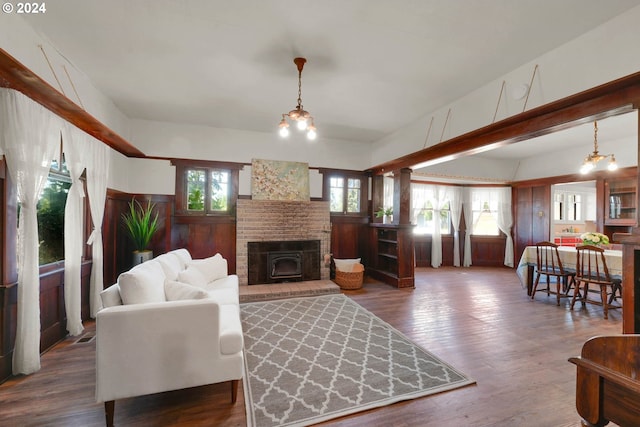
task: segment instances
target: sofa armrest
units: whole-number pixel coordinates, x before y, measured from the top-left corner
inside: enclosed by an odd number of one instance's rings
[[[222,354],[220,347],[220,307],[216,301],[204,299],[118,306],[104,309],[97,313],[96,324],[97,343],[96,348],[96,400],[99,402],[226,381],[242,378],[242,350],[232,354]]]

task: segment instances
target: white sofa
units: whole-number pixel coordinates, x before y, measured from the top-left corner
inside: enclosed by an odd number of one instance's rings
[[[113,425],[115,400],[125,398],[227,381],[231,381],[232,402],[236,401],[238,383],[243,374],[243,339],[239,311],[238,276],[227,274],[227,262],[220,255],[202,260],[192,260],[187,249],[178,249],[141,264],[120,275],[117,283],[104,290],[101,295],[104,308],[98,312],[96,319],[96,402],[104,402],[107,425]]]

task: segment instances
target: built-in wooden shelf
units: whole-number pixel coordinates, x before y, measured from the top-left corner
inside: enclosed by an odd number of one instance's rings
[[[370,257],[373,265],[367,268],[367,274],[372,277],[399,288],[415,286],[414,273],[413,238],[413,225],[399,225],[374,223],[370,224],[371,230],[372,253]]]

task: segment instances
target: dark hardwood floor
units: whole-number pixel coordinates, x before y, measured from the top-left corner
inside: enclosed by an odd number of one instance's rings
[[[425,348],[476,380],[478,384],[447,392],[396,404],[324,423],[333,426],[580,426],[580,421],[575,409],[575,367],[566,360],[571,356],[578,355],[585,340],[596,335],[617,334],[621,332],[621,311],[613,311],[604,321],[601,307],[588,305],[584,310],[578,304],[574,312],[568,309],[569,299],[556,306],[555,298],[538,293],[534,302],[528,298],[513,269],[501,268],[420,268],[416,273],[416,289],[397,289],[368,279],[363,289],[344,292],[349,296]],[[95,340],[80,344],[76,336],[61,343],[42,357],[42,370],[30,376],[13,378],[0,386],[0,426],[104,426],[103,406],[94,402],[94,374]],[[196,388],[116,401],[115,424],[121,426],[243,426],[246,422],[242,393],[235,405],[230,405],[230,384],[218,384]],[[92,336],[95,325],[88,324],[85,335]]]

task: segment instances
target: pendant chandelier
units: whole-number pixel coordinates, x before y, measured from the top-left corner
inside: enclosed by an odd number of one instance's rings
[[[316,139],[317,135],[313,118],[308,111],[303,109],[301,98],[301,76],[304,65],[307,62],[305,58],[298,57],[293,60],[297,67],[298,71],[298,93],[297,106],[292,110],[285,114],[282,114],[282,119],[279,124],[279,135],[286,138],[289,134],[289,124],[286,119],[287,117],[296,123],[297,128],[302,131],[307,130],[307,139],[312,140]]]
[[[598,149],[597,134],[598,130],[597,125],[597,121],[594,121],[594,151],[587,156],[584,161],[580,170],[582,174],[586,174],[592,170],[596,167],[598,162],[605,159],[610,158],[607,168],[610,171],[615,171],[618,167],[615,158],[614,154],[607,154],[605,155],[599,154]]]

